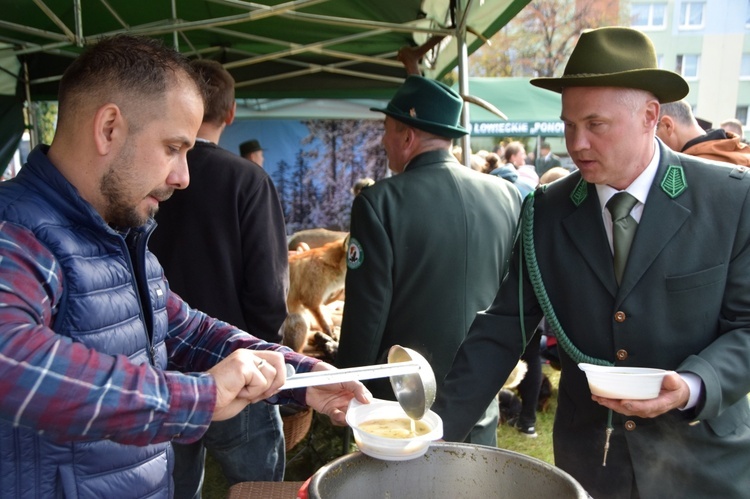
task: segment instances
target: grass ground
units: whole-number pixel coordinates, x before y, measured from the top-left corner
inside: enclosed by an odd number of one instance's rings
[[[285,480],[298,481],[306,480],[321,466],[344,454],[346,428],[334,427],[328,423],[326,417],[316,414],[312,426],[311,432],[306,439],[289,452]],[[560,373],[544,365],[543,370],[550,380],[553,388],[549,406],[545,412],[538,412],[536,428],[538,438],[530,438],[505,424],[498,427],[498,447],[510,450],[534,457],[554,465],[552,446],[552,431],[554,415],[557,404],[557,389]],[[227,497],[228,486],[215,462],[209,456],[207,460],[206,475],[202,496],[206,499],[223,499]],[[352,445],[349,450],[356,450]]]

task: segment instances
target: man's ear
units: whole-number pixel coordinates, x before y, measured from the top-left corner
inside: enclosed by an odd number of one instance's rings
[[[236,102],[234,102],[232,107],[230,111],[229,111],[225,120],[225,124],[226,126],[230,126],[233,122],[235,118],[236,114]]]
[[[644,125],[649,129],[653,130],[653,129],[659,121],[660,107],[658,100],[654,99],[650,99],[646,104],[644,119],[645,119]]]
[[[94,141],[98,154],[104,156],[110,153],[114,145],[118,140],[122,140],[127,134],[127,125],[119,108],[115,103],[107,103],[99,108],[94,117],[93,128],[94,126]]]
[[[403,135],[403,140],[404,150],[409,150],[417,146],[419,137],[416,129],[410,126],[405,126],[405,132]]]
[[[674,121],[669,115],[664,115],[660,120],[659,126],[660,130],[663,126],[664,133],[668,136],[671,136],[675,130]]]

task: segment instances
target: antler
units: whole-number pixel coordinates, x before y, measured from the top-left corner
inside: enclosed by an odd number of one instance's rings
[[[397,54],[397,60],[403,64],[408,74],[412,75],[413,74],[420,75],[419,62],[423,56],[438,44],[445,38],[445,35],[435,35],[430,38],[424,43],[421,45],[416,47],[410,46],[404,46],[400,48]]]
[[[478,97],[467,95],[462,94],[461,96],[464,101],[467,102],[478,105],[482,107],[503,119],[507,121],[508,119],[506,115],[496,107],[492,104]]]

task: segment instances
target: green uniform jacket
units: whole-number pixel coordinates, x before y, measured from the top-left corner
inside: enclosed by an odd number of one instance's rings
[[[409,347],[424,355],[431,365],[438,381],[438,390],[476,313],[487,308],[497,292],[511,252],[521,203],[520,196],[513,185],[502,179],[474,171],[459,164],[448,150],[436,150],[421,154],[412,160],[403,173],[381,180],[361,192],[354,200],[351,219],[349,263],[346,280],[346,296],[340,344],[336,362],[340,368],[386,362],[387,350],[394,344]],[[378,398],[395,399],[387,378],[369,385]],[[486,399],[472,424],[477,420],[490,401]]]
[[[634,239],[621,285],[618,289],[595,186],[586,184],[577,172],[534,194],[534,241],[540,271],[552,306],[565,333],[584,354],[625,366],[642,366],[694,373],[702,379],[705,397],[694,411],[674,411],[651,420],[613,414],[614,431],[606,467],[602,466],[607,410],[592,401],[585,377],[568,355],[562,354],[562,371],[554,430],[555,464],[572,474],[594,498],[630,497],[635,483],[641,498],[749,497],[750,491],[750,410],[746,396],[750,390],[750,179],[746,168],[711,162],[672,152],[660,144],[661,160]],[[510,372],[522,350],[519,314],[519,264],[515,250],[509,273],[491,307],[476,318],[433,409],[444,418],[446,440],[462,440],[482,406],[496,394],[500,380]],[[538,323],[542,313],[524,268],[523,307],[527,334]]]

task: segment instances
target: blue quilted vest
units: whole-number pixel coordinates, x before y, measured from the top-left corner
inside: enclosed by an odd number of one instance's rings
[[[13,182],[6,182],[0,190],[0,218],[28,228],[55,256],[63,272],[64,296],[54,318],[53,330],[103,353],[125,355],[135,363],[149,362],[163,370],[168,363],[164,340],[167,332],[166,287],[158,261],[146,248],[148,236],[155,226],[152,222],[123,236],[106,225],[90,206],[79,198],[75,190],[49,162],[43,147],[33,150],[27,163]],[[57,444],[31,430],[0,422],[0,496],[32,498],[65,497],[107,497],[171,497],[172,448],[169,442],[141,447],[121,444],[106,440]]]

